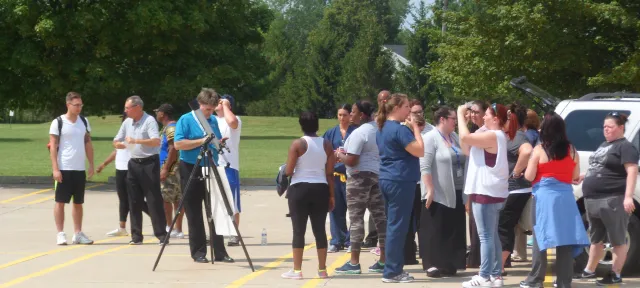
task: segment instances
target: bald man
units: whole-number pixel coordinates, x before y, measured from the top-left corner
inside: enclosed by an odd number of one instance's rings
[[[391,95],[389,91],[387,90],[381,90],[377,96],[377,98],[378,110],[381,106],[382,101],[386,99]]]

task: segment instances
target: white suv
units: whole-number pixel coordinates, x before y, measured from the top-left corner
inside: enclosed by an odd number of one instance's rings
[[[512,86],[534,97],[534,103],[548,111],[549,106],[554,106],[556,111],[565,121],[568,138],[578,151],[580,159],[580,173],[586,173],[590,155],[605,141],[602,128],[604,119],[609,112],[616,111],[629,115],[629,120],[626,126],[625,137],[640,151],[640,94],[620,93],[592,93],[577,99],[564,100],[560,101],[545,91],[526,81],[524,76],[511,81]],[[638,181],[634,195],[636,209],[629,222],[627,240],[630,245],[626,262],[623,269],[623,274],[640,272],[640,181]],[[586,227],[588,228],[588,223],[586,219],[582,189],[582,185],[574,185],[574,195]],[[576,272],[581,271],[586,266],[588,258],[588,247],[583,254],[576,258]],[[601,265],[612,265],[611,245],[604,245],[607,252],[600,262]]]

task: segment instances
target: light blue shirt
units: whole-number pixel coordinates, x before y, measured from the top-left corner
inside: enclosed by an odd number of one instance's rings
[[[191,112],[189,112],[181,116],[176,124],[176,129],[174,139],[174,143],[183,140],[190,140],[201,139],[205,137],[205,133],[200,125]],[[180,151],[180,160],[190,164],[195,164],[200,151],[200,147],[197,147],[191,150],[184,150]],[[207,121],[218,140],[222,138],[217,121],[214,116],[210,116]],[[216,148],[210,143],[209,148],[212,154],[216,167],[218,162],[218,153]],[[200,161],[200,166],[203,166],[204,162]]]

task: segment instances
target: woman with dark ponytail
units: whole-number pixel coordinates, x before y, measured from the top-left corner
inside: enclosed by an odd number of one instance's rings
[[[376,117],[377,126],[376,141],[379,151],[380,163],[379,185],[385,201],[385,206],[387,213],[387,232],[385,242],[385,255],[386,260],[382,281],[386,283],[409,283],[415,279],[403,270],[404,262],[403,248],[409,227],[414,195],[415,186],[420,177],[419,164],[418,158],[424,154],[424,147],[419,124],[415,121],[409,121],[406,126],[401,124],[411,112],[407,96],[403,94],[394,94],[381,101],[380,109]]]
[[[330,214],[330,227],[331,239],[329,244],[328,253],[335,253],[350,246],[350,238],[346,223],[347,204],[346,203],[346,169],[344,163],[337,161],[334,167],[335,208]],[[339,124],[325,132],[322,137],[330,142],[332,145],[334,152],[338,152],[343,147],[345,142],[353,130],[357,127],[350,124],[351,120],[352,104],[343,104],[338,108],[337,113]]]

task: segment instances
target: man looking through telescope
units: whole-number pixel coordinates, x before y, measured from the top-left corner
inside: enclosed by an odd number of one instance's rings
[[[174,144],[175,148],[180,151],[180,165],[179,170],[184,200],[184,206],[188,224],[190,253],[195,262],[202,263],[210,262],[206,257],[207,245],[203,216],[202,205],[207,193],[205,182],[201,169],[197,169],[191,183],[186,187],[188,181],[200,151],[200,147],[208,140],[205,134],[204,129],[196,118],[194,112],[190,112],[181,116],[176,125]],[[215,90],[207,88],[203,88],[196,98],[200,109],[213,131],[216,138],[220,139],[221,135],[216,118],[212,115],[219,101],[219,97]],[[235,262],[226,252],[223,237],[216,234],[213,226],[213,244],[215,261],[230,263]],[[206,163],[210,167],[217,166],[218,158],[218,153],[213,144],[208,145],[215,163]],[[204,158],[200,163],[202,167],[208,159]]]

